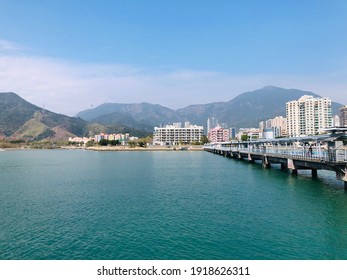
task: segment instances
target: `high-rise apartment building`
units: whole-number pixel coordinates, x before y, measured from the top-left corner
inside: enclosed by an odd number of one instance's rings
[[[287,136],[287,121],[285,117],[281,116],[277,116],[276,118],[270,119],[266,121],[261,121],[259,124],[259,128],[262,133],[262,137],[267,138],[264,136],[268,136],[271,134],[268,132],[272,132],[272,137],[277,138],[275,137],[280,137]]]
[[[339,115],[334,115],[332,118],[332,127],[338,127],[342,126],[340,124],[340,119]]]
[[[214,128],[218,126],[218,121],[216,117],[208,117],[207,122],[207,128],[206,135],[208,135],[209,131]]]
[[[231,127],[230,129],[229,127],[229,135],[231,139],[235,139],[236,137],[236,128],[235,127]]]
[[[287,120],[285,117],[281,116],[277,116],[271,120],[271,128],[274,132],[274,136],[276,137],[280,137],[287,136]]]
[[[344,126],[347,127],[347,105],[341,108],[340,109],[340,126]]]
[[[260,123],[259,121],[259,128],[262,132],[263,131],[266,129],[266,122],[265,121],[261,121]]]
[[[289,137],[296,137],[308,135],[314,135],[319,133],[323,129],[332,126],[331,100],[327,98],[317,98],[308,95],[304,95],[298,100],[291,101],[286,103],[287,125],[287,132]]]

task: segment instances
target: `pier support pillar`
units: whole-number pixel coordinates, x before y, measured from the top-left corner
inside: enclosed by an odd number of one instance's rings
[[[347,190],[347,168],[345,168],[344,173],[344,177],[342,179],[344,182],[344,188],[346,192]]]
[[[264,156],[262,162],[263,169],[264,168],[270,168],[271,166],[269,162],[268,161],[267,156]]]
[[[283,163],[281,163],[281,170],[286,170],[287,169],[287,165]]]
[[[248,161],[251,163],[255,163],[255,161],[252,157],[251,154],[248,154]]]
[[[318,174],[317,169],[312,169],[312,178],[316,179],[318,176]]]
[[[298,174],[298,170],[296,169],[292,169],[291,172],[291,174],[297,176]]]
[[[345,171],[341,170],[336,171],[336,177],[338,180],[342,180],[344,183],[344,188],[346,192],[347,190],[347,169],[343,170]]]

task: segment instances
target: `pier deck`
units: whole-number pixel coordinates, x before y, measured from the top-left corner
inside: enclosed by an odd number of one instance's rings
[[[345,145],[347,138],[344,129],[341,134],[340,130],[330,134],[308,137],[269,139],[263,139],[243,142],[237,141],[218,143],[211,143],[204,146],[204,150],[210,152],[221,155],[238,159],[244,159],[250,162],[261,162],[264,168],[270,168],[272,164],[280,164],[282,170],[290,169],[292,174],[296,175],[300,169],[308,169],[312,170],[312,176],[317,177],[317,170],[327,170],[334,171],[338,179],[344,181],[345,190],[347,190],[347,146]]]

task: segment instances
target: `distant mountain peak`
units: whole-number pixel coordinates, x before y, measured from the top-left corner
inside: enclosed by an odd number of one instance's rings
[[[66,138],[69,133],[80,136],[88,134],[93,135],[95,131],[103,132],[107,131],[111,133],[132,131],[137,134],[145,132],[150,134],[155,126],[177,122],[189,121],[193,124],[206,126],[207,117],[215,116],[220,123],[226,124],[230,127],[258,127],[260,121],[266,120],[281,115],[285,116],[285,110],[286,102],[299,99],[304,95],[320,96],[311,92],[294,89],[286,89],[269,85],[260,89],[245,92],[226,102],[217,102],[205,104],[191,105],[181,109],[175,110],[156,104],[144,102],[133,104],[107,103],[77,114],[78,118],[73,118],[45,110],[28,102],[12,91],[0,93],[0,137],[16,137],[30,140]],[[332,102],[332,108],[333,114],[337,114],[339,108],[344,105]]]
[[[23,101],[28,102],[26,101],[21,97],[17,94],[13,92],[0,92],[0,99],[9,99],[7,98],[15,99],[19,99]]]
[[[282,89],[282,88],[270,85],[266,85],[268,86],[264,86],[263,88],[260,89],[276,90],[274,89]]]
[[[16,93],[12,92],[0,92],[0,94],[7,95],[14,95],[18,96]]]
[[[204,104],[190,105],[182,109],[174,110],[165,107],[144,102],[139,105],[129,104],[107,104],[110,106],[101,105],[96,108],[78,113],[77,116],[87,120],[95,120],[100,121],[105,124],[112,119],[116,122],[124,122],[126,116],[131,117],[134,124],[141,125],[156,126],[160,124],[168,124],[174,122],[180,122],[189,121],[194,124],[206,126],[207,117],[216,116],[219,122],[227,124],[230,127],[258,127],[260,121],[269,119],[281,115],[285,116],[285,110],[286,102],[299,99],[302,96],[308,94],[318,96],[316,94],[296,89],[286,89],[271,85],[268,85],[264,87],[256,90],[245,92],[226,102],[219,102]],[[333,103],[333,111],[336,111],[336,107]]]

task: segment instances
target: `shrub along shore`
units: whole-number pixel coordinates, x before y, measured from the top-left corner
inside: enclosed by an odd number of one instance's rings
[[[96,151],[186,151],[203,151],[203,145],[189,145],[167,146],[161,146],[147,145],[143,147],[135,146],[125,146],[121,145],[113,146],[109,145],[105,146],[97,145],[90,146],[76,145],[69,145],[68,143],[64,142],[37,141],[33,142],[15,141],[8,141],[0,140],[0,151],[12,150],[31,149],[82,149]]]
[[[140,147],[120,146],[94,146],[85,148],[86,150],[103,151],[201,151],[203,150],[203,146],[156,146]],[[72,147],[68,147],[66,148],[70,148]]]

